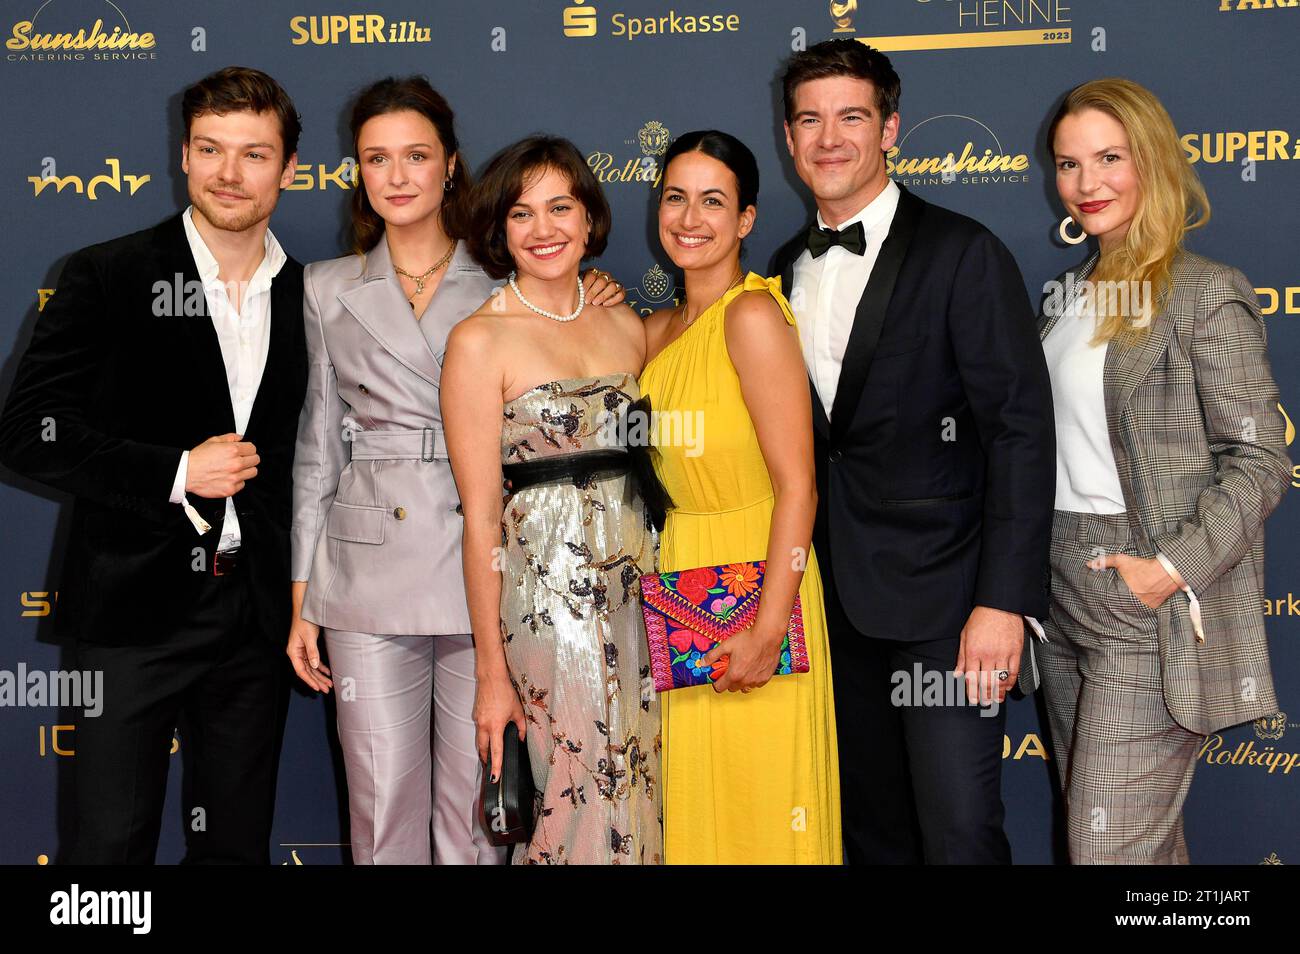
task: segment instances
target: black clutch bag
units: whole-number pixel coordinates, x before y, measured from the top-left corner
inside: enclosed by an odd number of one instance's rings
[[[497,782],[491,782],[489,766],[484,767],[482,798],[483,823],[490,842],[497,847],[528,841],[532,835],[535,790],[525,741],[519,741],[517,728],[514,723],[507,723],[503,737],[503,754],[500,774]]]

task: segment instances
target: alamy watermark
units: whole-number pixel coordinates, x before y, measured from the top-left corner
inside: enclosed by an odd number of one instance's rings
[[[19,662],[16,671],[0,670],[0,707],[43,707],[81,709],[84,717],[93,718],[100,716],[103,709],[103,674],[101,670],[72,671],[58,670],[28,670],[26,664]]]
[[[634,406],[624,414],[606,414],[599,424],[595,440],[599,447],[683,447],[685,457],[699,457],[704,451],[705,414],[703,410],[686,411],[676,410],[646,412]]]
[[[196,317],[207,315],[207,288],[223,290],[228,303],[241,302],[246,300],[250,285],[248,280],[222,282],[216,279],[207,284],[195,279],[186,280],[183,273],[175,273],[171,280],[159,279],[152,286],[153,293],[152,312],[155,317]]]
[[[1043,313],[1048,318],[1060,318],[1077,302],[1082,308],[1081,315],[1117,315],[1127,320],[1132,328],[1144,328],[1149,325],[1154,311],[1155,298],[1152,283],[1148,281],[1102,281],[1078,280],[1070,273],[1064,282],[1054,280],[1046,282],[1043,287],[1044,296]]]
[[[956,707],[972,705],[981,707],[980,718],[996,717],[1001,705],[997,700],[998,673],[991,671],[980,671],[976,673],[980,699],[988,701],[969,702],[966,676],[950,671],[924,670],[922,664],[917,661],[910,670],[897,670],[891,676],[891,704],[896,707]]]
[[[72,883],[68,889],[53,892],[50,897],[50,924],[57,926],[103,926],[108,925],[127,926],[137,935],[150,933],[152,898],[150,890],[83,890],[78,883]]]

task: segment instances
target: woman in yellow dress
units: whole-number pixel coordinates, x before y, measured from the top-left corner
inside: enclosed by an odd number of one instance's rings
[[[661,542],[661,572],[767,559],[762,600],[754,625],[710,650],[703,664],[722,663],[726,670],[710,685],[681,688],[661,695],[665,858],[668,864],[840,864],[841,849],[838,763],[830,664],[820,578],[810,543],[816,500],[810,396],[793,316],[776,280],[741,272],[740,244],[755,224],[758,168],[751,151],[730,134],[703,130],[680,136],[667,151],[658,218],[660,241],[685,276],[684,302],[647,318],[648,361],[640,379],[641,392],[652,400],[657,470],[673,501]],[[796,591],[801,600],[810,671],[774,678]]]

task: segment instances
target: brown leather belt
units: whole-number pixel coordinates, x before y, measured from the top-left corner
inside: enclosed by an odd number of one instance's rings
[[[240,547],[223,551],[219,550],[214,554],[212,564],[212,572],[214,576],[223,576],[232,574],[239,566],[241,561]]]

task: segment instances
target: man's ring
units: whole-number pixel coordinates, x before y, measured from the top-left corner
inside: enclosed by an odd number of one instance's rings
[[[1006,681],[1009,677],[1009,672],[1004,669],[995,671],[999,681]]]

